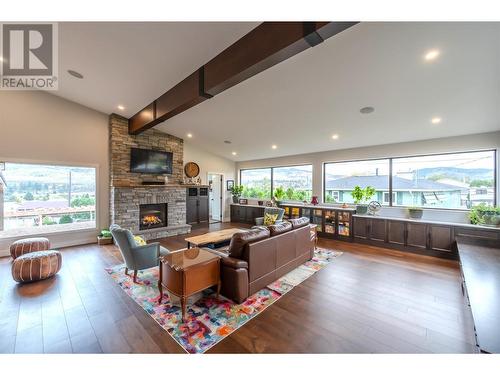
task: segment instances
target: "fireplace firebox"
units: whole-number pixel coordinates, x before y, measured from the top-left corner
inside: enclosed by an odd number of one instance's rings
[[[139,222],[139,226],[140,230],[146,230],[156,228],[165,227],[168,225],[167,218],[167,202],[162,204],[144,204],[139,206]]]

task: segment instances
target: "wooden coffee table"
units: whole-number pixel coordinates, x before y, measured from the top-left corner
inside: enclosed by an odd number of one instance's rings
[[[198,248],[191,248],[173,252],[165,256],[160,259],[160,272],[159,276],[158,287],[160,295],[157,303],[161,303],[163,295],[163,287],[171,293],[179,297],[181,301],[182,319],[185,320],[186,308],[186,302],[188,297],[212,286],[217,285],[217,299],[219,295],[221,283],[220,278],[220,257],[206,250]]]
[[[205,246],[211,244],[216,244],[228,241],[236,233],[245,232],[248,230],[237,228],[230,228],[222,230],[210,232],[205,234],[186,238],[185,239],[187,242],[189,249],[193,245],[198,247]]]

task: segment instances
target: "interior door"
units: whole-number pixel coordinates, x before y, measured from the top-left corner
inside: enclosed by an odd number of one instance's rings
[[[217,222],[222,221],[222,180],[223,176],[219,174],[209,174],[208,178],[210,187],[209,196],[209,208],[210,222]]]

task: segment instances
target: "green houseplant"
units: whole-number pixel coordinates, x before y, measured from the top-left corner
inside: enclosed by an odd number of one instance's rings
[[[469,213],[469,217],[471,224],[491,226],[500,226],[500,207],[490,206],[484,203],[475,206],[471,209]]]
[[[230,190],[232,195],[233,203],[238,203],[240,198],[242,194],[244,189],[243,185],[233,185]]]
[[[274,191],[274,198],[277,205],[278,205],[282,202],[281,201],[285,199],[286,195],[286,193],[283,187],[277,187]]]
[[[409,217],[413,219],[421,219],[423,215],[423,210],[421,207],[413,206],[412,207],[408,207],[408,209]]]
[[[105,245],[112,244],[113,242],[112,235],[110,231],[106,229],[103,229],[97,237],[98,245]]]
[[[367,214],[368,205],[365,203],[372,198],[376,191],[374,187],[368,186],[363,189],[357,185],[351,193],[352,196],[356,205],[356,213],[361,214]]]

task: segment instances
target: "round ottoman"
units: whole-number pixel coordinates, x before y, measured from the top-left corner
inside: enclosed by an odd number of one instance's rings
[[[29,253],[39,251],[49,250],[50,246],[50,241],[46,238],[41,237],[37,238],[28,238],[15,241],[10,247],[10,253],[13,259],[15,259],[20,256]]]
[[[41,251],[29,253],[18,257],[13,261],[12,268],[12,276],[15,281],[20,282],[31,282],[46,279],[56,274],[60,270],[62,263],[61,252],[54,250],[49,250],[45,251]]]

